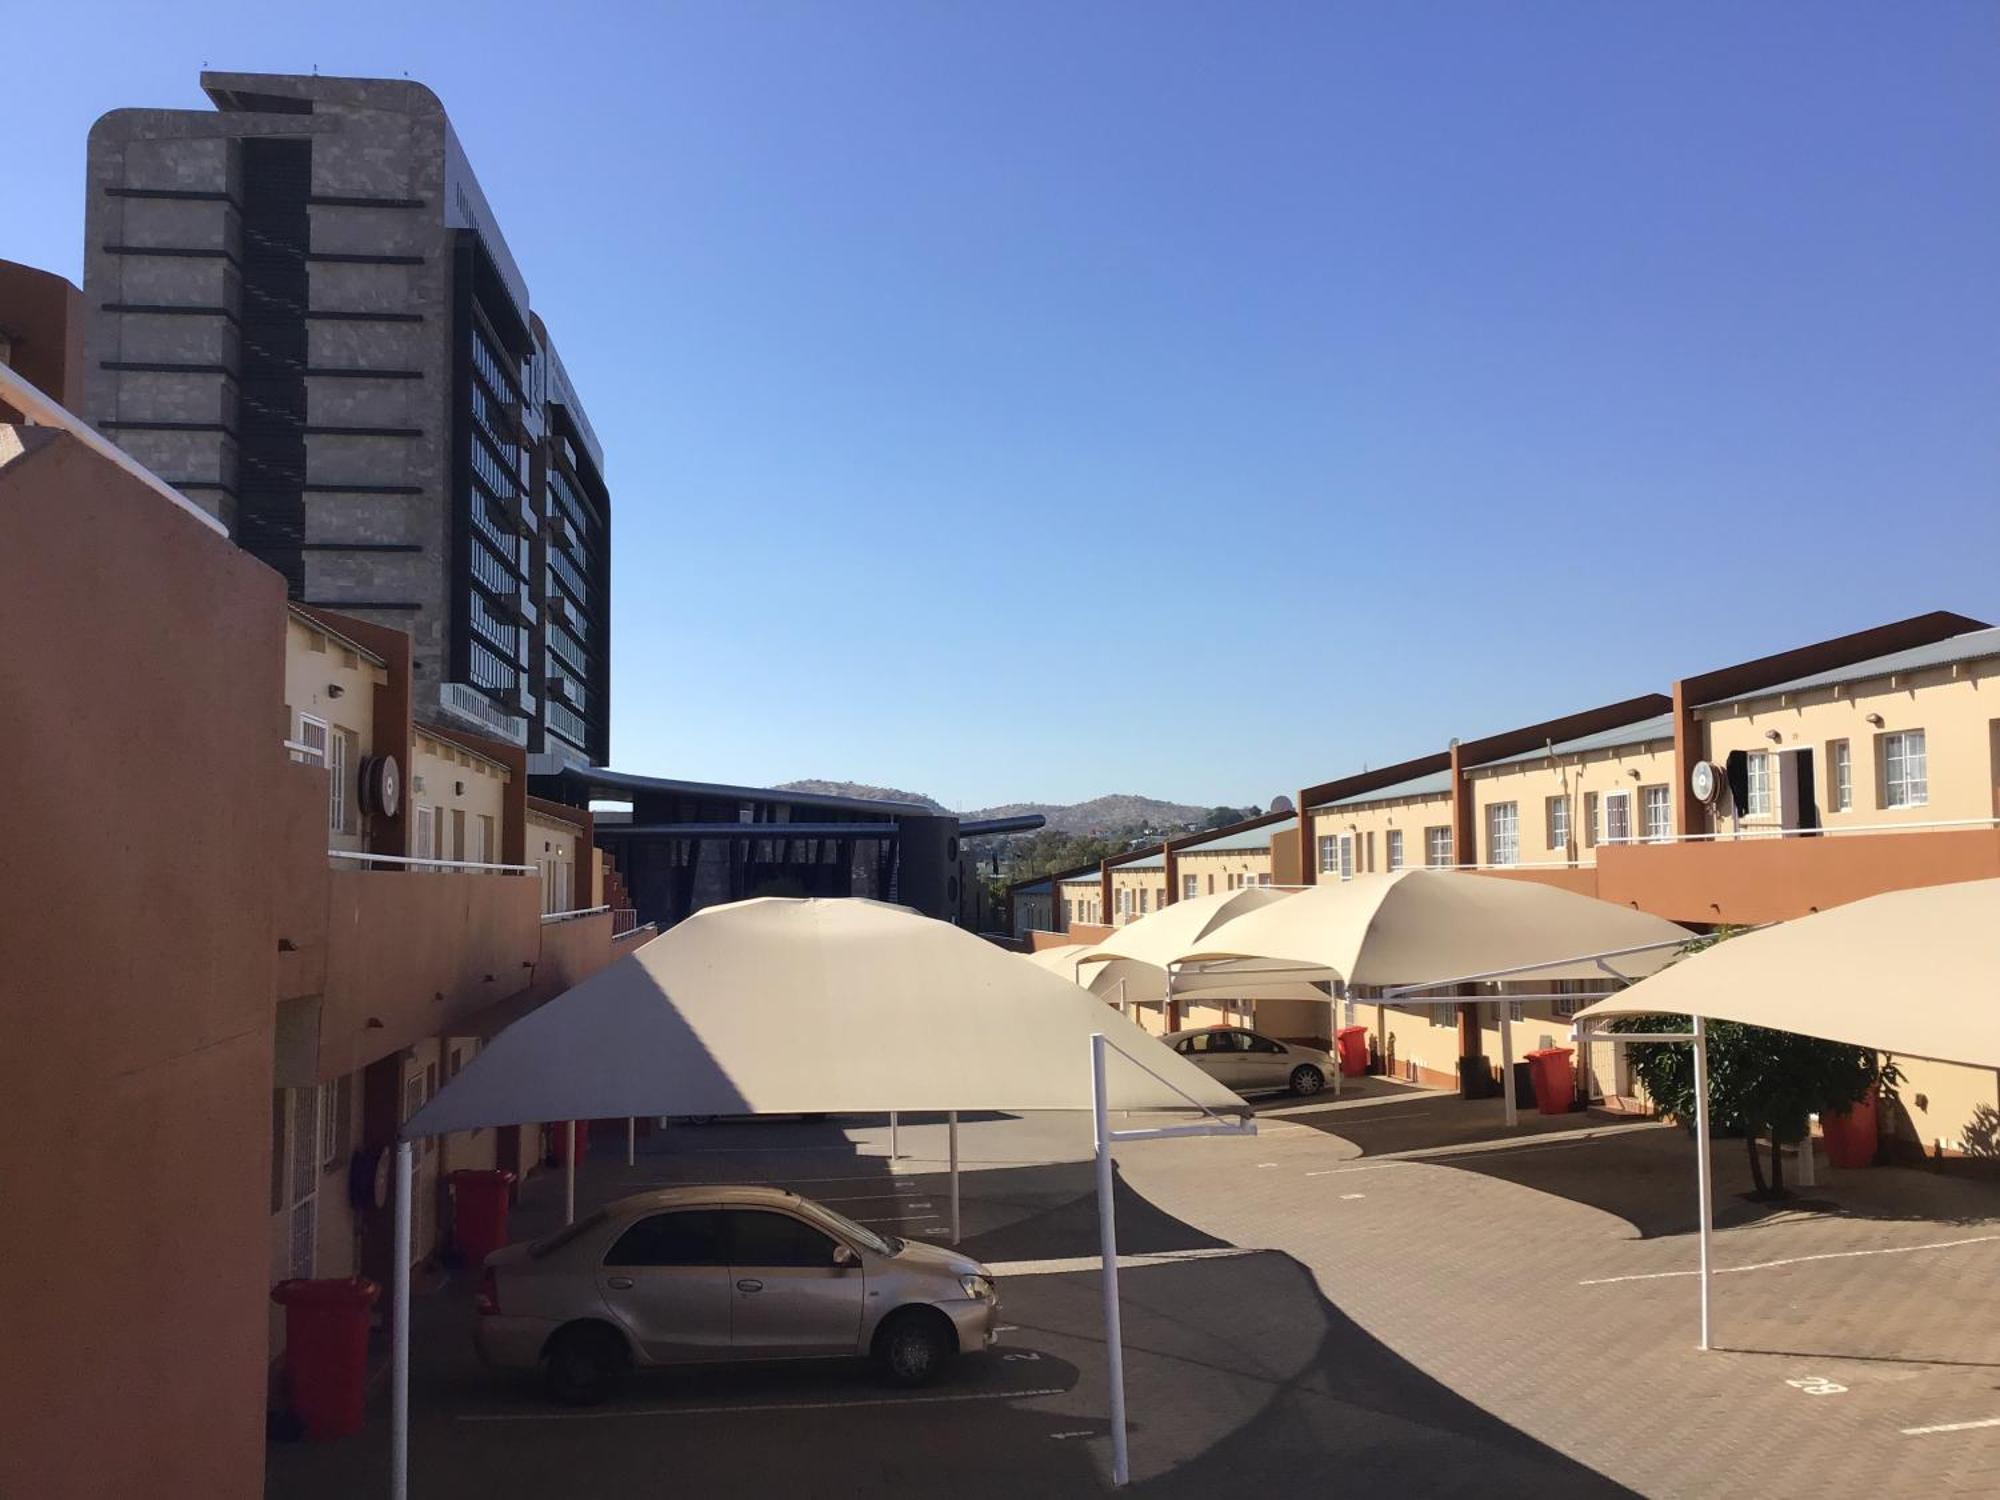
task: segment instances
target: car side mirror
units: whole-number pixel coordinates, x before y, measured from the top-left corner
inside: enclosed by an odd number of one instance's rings
[[[852,1268],[859,1265],[859,1257],[852,1248],[844,1244],[837,1244],[832,1251],[832,1263],[835,1268]]]

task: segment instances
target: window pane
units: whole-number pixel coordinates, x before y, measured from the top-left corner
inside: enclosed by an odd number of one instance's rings
[[[722,1251],[720,1210],[699,1209],[658,1214],[639,1221],[622,1234],[604,1259],[607,1266],[719,1266],[727,1263]]]
[[[751,1210],[732,1210],[727,1213],[731,1266],[737,1268],[831,1267],[834,1243],[826,1234],[784,1214]]]

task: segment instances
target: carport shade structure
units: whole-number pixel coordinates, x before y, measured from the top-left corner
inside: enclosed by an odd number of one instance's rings
[[[1282,975],[1383,989],[1385,1001],[1406,1005],[1505,1004],[1524,997],[1422,994],[1465,984],[1531,977],[1545,979],[1626,979],[1658,969],[1695,934],[1665,919],[1532,880],[1443,870],[1416,869],[1319,885],[1217,924],[1168,962],[1178,975],[1206,985],[1231,975],[1274,982]],[[1499,1027],[1506,1122],[1517,1123],[1510,1033],[1504,1019]]]
[[[705,909],[510,1026],[404,1125],[396,1149],[396,1275],[392,1309],[392,1496],[407,1495],[409,1224],[412,1139],[489,1126],[639,1115],[824,1112],[1093,1110],[1116,1476],[1122,1484],[1126,1469],[1110,1151],[1114,1140],[1160,1135],[1253,1132],[1244,1101],[1079,987],[949,924],[866,899],[765,899]],[[1110,1132],[1109,1109],[1187,1112],[1190,1124]]]
[[[1696,1146],[1700,1233],[1700,1346],[1709,1348],[1712,1211],[1705,1056],[1707,1021],[1724,1020],[1937,1061],[2000,1069],[2000,880],[1990,879],[1889,892],[1745,934],[1701,951],[1577,1013],[1579,1046],[1595,1039],[1614,1042],[1691,1041],[1695,1050]],[[1593,1023],[1623,1016],[1688,1015],[1693,1029],[1685,1033],[1593,1033]]]

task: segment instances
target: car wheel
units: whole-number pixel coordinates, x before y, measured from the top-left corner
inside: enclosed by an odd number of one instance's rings
[[[1324,1085],[1324,1076],[1317,1067],[1310,1065],[1301,1065],[1292,1071],[1289,1081],[1290,1092],[1295,1096],[1304,1097],[1313,1095],[1320,1091]]]
[[[875,1338],[875,1357],[890,1383],[906,1388],[926,1385],[936,1379],[956,1351],[956,1337],[947,1318],[931,1309],[913,1308],[897,1312],[884,1322]]]
[[[596,1405],[614,1393],[623,1380],[629,1367],[629,1353],[616,1333],[602,1325],[584,1324],[562,1329],[550,1343],[546,1364],[546,1387],[551,1398],[566,1405]]]

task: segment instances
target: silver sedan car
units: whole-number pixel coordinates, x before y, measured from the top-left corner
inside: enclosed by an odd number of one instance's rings
[[[635,1367],[749,1360],[873,1356],[891,1382],[914,1386],[933,1380],[955,1354],[988,1348],[996,1338],[998,1303],[993,1277],[985,1265],[946,1249],[877,1233],[793,1192],[754,1186],[692,1186],[647,1192],[618,1200],[541,1241],[505,1247],[486,1257],[478,1292],[476,1345],[483,1360],[496,1369],[543,1370],[550,1395],[572,1405],[600,1401]]]
[[[1327,1051],[1294,1043],[1279,1042],[1241,1028],[1221,1026],[1168,1033],[1160,1039],[1218,1081],[1239,1094],[1263,1090],[1284,1090],[1301,1097],[1316,1094],[1337,1076],[1337,1062]]]

